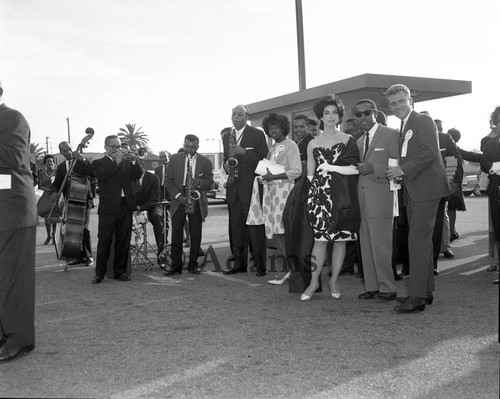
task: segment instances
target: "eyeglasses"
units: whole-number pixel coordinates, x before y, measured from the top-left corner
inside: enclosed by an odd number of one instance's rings
[[[371,113],[375,111],[376,110],[367,110],[360,112],[362,111],[355,112],[355,116],[358,118],[359,118],[363,115],[365,116],[369,116]]]
[[[117,149],[121,148],[121,145],[116,146],[112,145],[107,145],[107,146],[112,148],[113,149],[117,150]]]

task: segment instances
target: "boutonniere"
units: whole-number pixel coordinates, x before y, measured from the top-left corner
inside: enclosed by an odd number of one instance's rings
[[[275,147],[275,148],[272,155],[271,160],[275,162],[280,152],[282,152],[285,148],[285,146],[281,144],[280,144]]]
[[[401,157],[406,157],[407,151],[408,141],[412,138],[413,134],[413,132],[410,128],[406,133],[404,139],[404,140],[401,151]]]

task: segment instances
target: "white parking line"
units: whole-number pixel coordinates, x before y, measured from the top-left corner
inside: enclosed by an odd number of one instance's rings
[[[464,275],[466,276],[471,275],[485,270],[490,266],[485,266],[469,271],[458,274],[460,275]]]
[[[205,374],[210,373],[220,365],[227,361],[223,358],[210,361],[195,367],[190,368],[182,372],[156,379],[128,390],[122,391],[111,396],[114,399],[122,398],[155,397],[168,397],[167,393],[165,389],[174,384],[183,382],[187,380],[192,381],[195,377],[199,377]]]
[[[210,271],[204,271],[204,273],[209,275],[210,276],[225,279],[225,280],[234,282],[246,285],[250,287],[255,287],[262,286],[262,284],[256,283],[228,276],[223,274]]]

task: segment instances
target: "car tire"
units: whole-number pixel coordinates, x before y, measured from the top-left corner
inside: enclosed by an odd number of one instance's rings
[[[478,184],[474,187],[473,192],[475,196],[481,196],[483,195],[480,188],[479,184]]]
[[[468,191],[463,193],[465,197],[466,196],[467,197],[471,195],[472,193],[472,191]]]

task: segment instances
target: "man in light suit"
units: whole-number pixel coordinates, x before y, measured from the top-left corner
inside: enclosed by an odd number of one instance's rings
[[[436,127],[432,119],[427,115],[421,114],[414,111],[410,90],[405,85],[397,84],[390,87],[386,93],[386,99],[390,109],[401,121],[400,154],[401,159],[400,166],[388,167],[386,174],[387,179],[402,179],[404,187],[404,198],[407,208],[409,231],[408,235],[410,272],[409,281],[409,295],[400,306],[395,306],[394,310],[401,312],[414,312],[424,310],[426,305],[432,303],[434,287],[433,249],[432,236],[440,199],[449,195],[450,191],[442,158],[440,154]]]
[[[357,141],[358,146],[362,161],[357,168],[360,173],[358,184],[358,195],[361,213],[360,242],[364,274],[365,292],[359,295],[359,299],[368,299],[377,298],[387,300],[392,300],[396,298],[396,283],[391,265],[393,219],[395,215],[397,193],[390,190],[390,184],[384,175],[390,158],[399,160],[399,133],[395,130],[376,123],[377,110],[376,105],[371,99],[362,99],[355,104],[354,114],[358,125],[364,133]]]
[[[190,254],[188,265],[188,272],[199,275],[201,271],[197,261],[199,255],[202,235],[202,225],[208,213],[207,192],[213,185],[213,167],[211,161],[206,157],[197,153],[199,145],[199,138],[191,134],[187,134],[184,141],[184,151],[171,156],[167,171],[165,185],[170,195],[172,224],[172,242],[171,247],[172,265],[167,266],[167,270],[164,275],[182,274],[182,244],[184,224],[187,216],[189,220],[189,228],[191,240]],[[189,192],[194,193],[195,190],[199,193],[199,199],[190,197]],[[191,178],[187,173],[191,167]],[[189,209],[190,202],[193,206]],[[189,178],[192,182],[189,186]]]
[[[262,131],[248,125],[247,122],[249,113],[247,107],[243,105],[238,105],[232,109],[232,119],[233,127],[230,132],[222,137],[224,152],[224,165],[230,177],[231,173],[227,166],[227,160],[234,157],[238,162],[237,168],[238,174],[232,183],[228,181],[226,195],[228,205],[230,225],[230,233],[232,238],[235,261],[232,268],[224,271],[224,274],[232,274],[240,272],[247,272],[248,260],[248,246],[249,238],[254,252],[254,261],[257,271],[257,276],[266,276],[266,241],[264,225],[247,226],[246,222],[250,205],[256,166],[260,160],[266,157],[268,150],[266,139]],[[231,138],[234,134],[235,139],[233,144]]]
[[[21,357],[34,349],[35,339],[34,315],[35,311],[35,257],[37,216],[36,203],[30,166],[30,128],[25,118],[20,112],[6,106],[3,101],[3,89],[0,81],[0,212],[0,363],[5,363]]]

